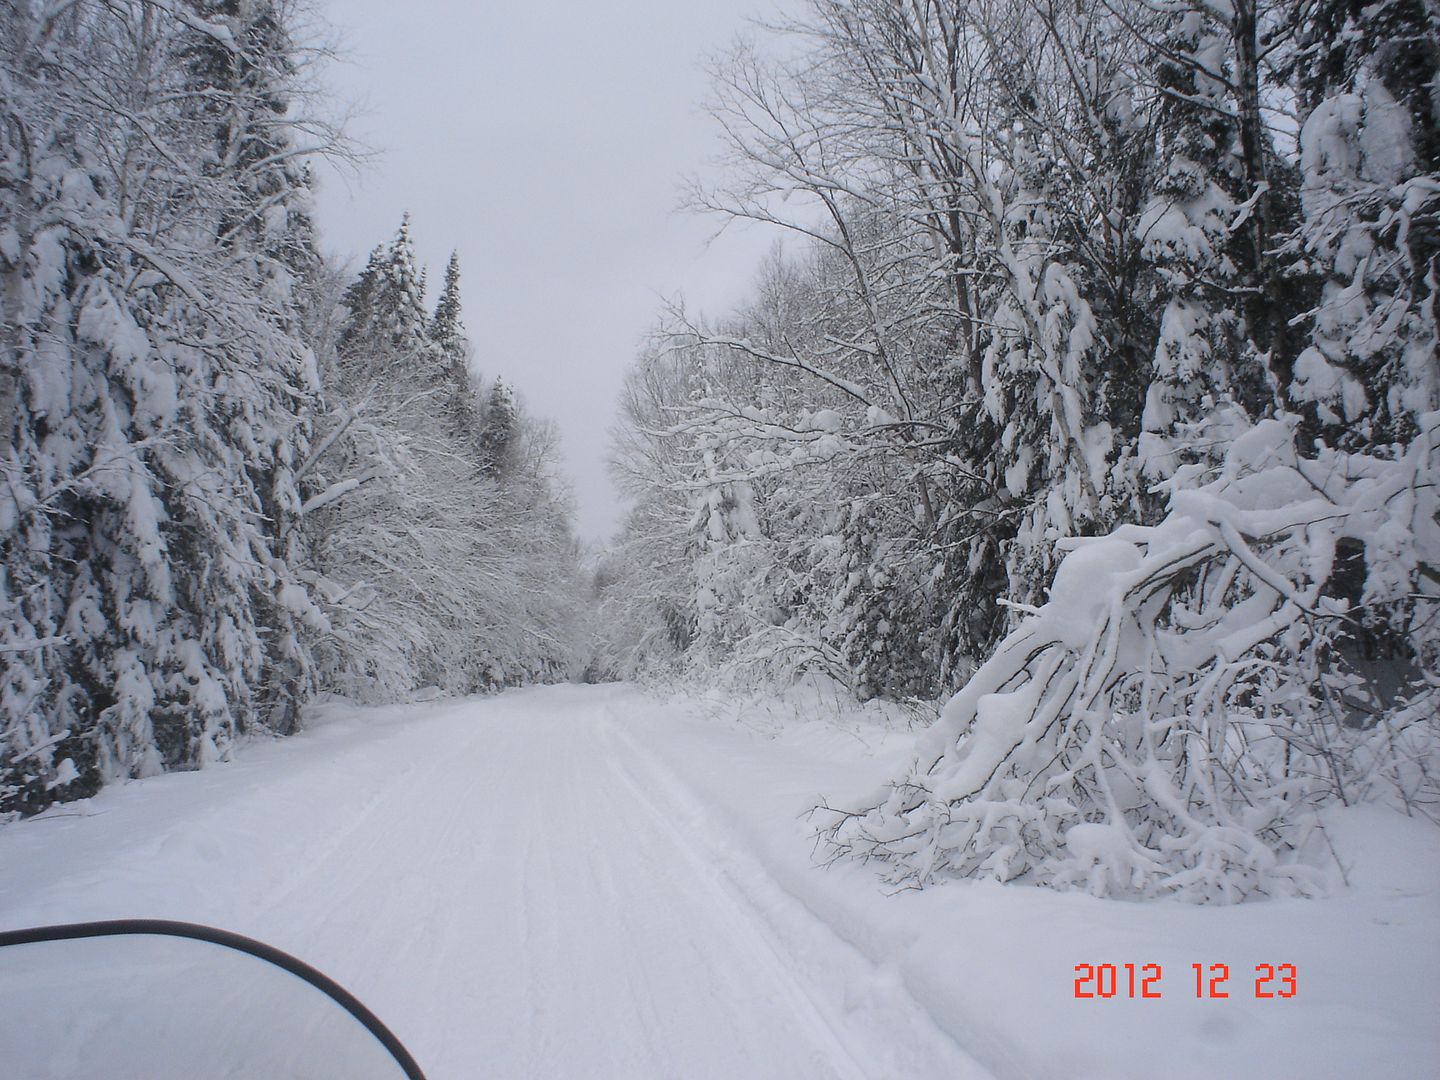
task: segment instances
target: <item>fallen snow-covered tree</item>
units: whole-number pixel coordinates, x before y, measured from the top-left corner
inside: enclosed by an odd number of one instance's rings
[[[1331,800],[1394,797],[1410,812],[1440,817],[1440,412],[1422,416],[1420,436],[1389,458],[1330,450],[1299,458],[1290,422],[1266,419],[1235,438],[1218,473],[1187,465],[1168,483],[1169,512],[1157,526],[1123,526],[1104,537],[1071,539],[1044,606],[1032,609],[956,696],[923,739],[909,774],[857,811],[826,809],[825,837],[833,854],[883,860],[891,881],[914,886],[945,876],[1014,880],[1130,898],[1169,895],[1199,902],[1234,902],[1254,895],[1313,895],[1331,879],[1316,807]]]

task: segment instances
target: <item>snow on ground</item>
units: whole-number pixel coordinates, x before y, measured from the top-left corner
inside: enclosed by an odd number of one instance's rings
[[[811,705],[809,722],[776,721],[776,708],[688,707],[689,719],[677,723],[676,708],[637,705],[623,730],[651,764],[656,782],[666,773],[690,792],[697,825],[728,830],[736,848],[759,860],[779,884],[906,991],[957,1041],[1000,1078],[1134,1079],[1429,1077],[1440,1073],[1440,829],[1371,807],[1329,814],[1328,831],[1352,882],[1347,893],[1322,901],[1272,901],[1221,908],[1167,902],[1127,903],[1019,886],[960,882],[888,895],[872,870],[854,863],[813,870],[811,830],[801,815],[824,798],[843,806],[846,795],[865,796],[906,763],[915,735],[854,714],[839,723]],[[1160,1000],[1074,998],[1076,963],[1161,964]],[[1292,1000],[1255,998],[1255,965],[1295,964],[1299,991]],[[1228,1000],[1196,1000],[1193,963],[1229,965]]]
[[[914,736],[872,712],[838,718],[818,700],[800,710],[654,701],[629,688],[555,687],[382,710],[329,706],[312,730],[285,742],[254,744],[225,766],[131,783],[0,832],[0,927],[141,915],[210,923],[264,939],[320,967],[356,993],[396,1031],[432,1077],[983,1078],[1433,1076],[1440,1059],[1440,829],[1369,809],[1333,815],[1329,832],[1349,869],[1353,888],[1330,901],[1259,903],[1229,909],[1109,902],[1027,888],[959,883],[889,896],[876,876],[858,864],[815,869],[805,810],[819,799],[867,791],[902,765]],[[1162,964],[1162,1000],[1075,1000],[1073,966],[1079,963]],[[52,1052],[12,1052],[22,1030],[4,996],[38,984],[12,949],[0,951],[0,1035],[9,1076],[66,1075]],[[1296,998],[1256,1000],[1253,971],[1257,963],[1297,965]],[[1192,962],[1230,965],[1229,1000],[1195,1000]],[[222,996],[229,1017],[249,984],[238,980]],[[47,1001],[63,1000],[66,982],[50,981]]]

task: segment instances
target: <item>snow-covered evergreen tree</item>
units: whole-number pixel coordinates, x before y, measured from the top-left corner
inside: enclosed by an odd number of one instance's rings
[[[53,799],[89,792],[106,778],[198,765],[223,754],[235,733],[257,722],[288,729],[305,682],[300,622],[316,614],[293,576],[287,526],[299,508],[293,471],[304,454],[314,367],[295,334],[296,312],[289,288],[299,238],[290,236],[289,210],[305,202],[296,129],[287,101],[298,73],[280,8],[261,3],[180,10],[139,3],[78,3],[55,9],[10,5],[3,12],[3,216],[6,466],[3,615],[7,637],[0,812],[37,810]],[[93,88],[101,86],[114,108],[91,108]]]
[[[1234,114],[1223,72],[1228,68],[1227,32],[1213,12],[1199,6],[1169,15],[1163,50],[1156,58],[1159,99],[1157,173],[1151,181],[1149,199],[1134,229],[1144,257],[1157,276],[1158,333],[1137,455],[1144,476],[1151,479],[1171,476],[1187,454],[1223,453],[1223,430],[1200,430],[1203,422],[1230,409],[1251,410],[1263,405],[1264,369],[1249,342],[1237,287],[1247,280],[1244,251],[1234,232],[1246,195]]]
[[[1300,134],[1301,199],[1304,219],[1292,245],[1294,272],[1318,284],[1318,301],[1302,316],[1309,340],[1296,362],[1291,397],[1309,411],[1317,433],[1331,445],[1357,447],[1405,442],[1414,436],[1419,416],[1440,406],[1436,295],[1440,282],[1440,105],[1436,72],[1440,59],[1440,21],[1421,4],[1396,0],[1362,8],[1328,2],[1295,11],[1298,46],[1292,64],[1297,90],[1308,107]]]
[[[486,395],[479,418],[479,451],[481,465],[496,477],[503,477],[512,471],[516,456],[519,420],[513,391],[502,379],[496,378]]]
[[[446,376],[439,347],[430,335],[421,272],[410,235],[410,216],[405,214],[394,238],[373,250],[361,275],[349,288],[341,302],[349,313],[337,344],[338,376],[349,387],[372,383],[386,394],[424,393],[436,388]]]
[[[460,288],[460,268],[458,252],[452,252],[446,268],[443,287],[432,316],[429,329],[431,339],[440,347],[452,365],[464,363],[467,342],[465,329],[463,324]]]

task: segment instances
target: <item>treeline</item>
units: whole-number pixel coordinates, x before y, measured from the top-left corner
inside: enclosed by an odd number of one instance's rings
[[[0,8],[0,269],[5,329],[0,361],[0,420],[8,435],[0,504],[0,819],[94,792],[106,779],[202,765],[224,755],[238,733],[296,731],[304,703],[323,690],[379,702],[428,686],[460,692],[555,676],[567,662],[564,595],[574,565],[567,508],[552,475],[553,433],[524,415],[503,383],[473,381],[460,308],[459,263],[452,259],[436,309],[429,311],[405,226],[350,285],[320,254],[310,215],[308,159],[345,150],[341,135],[312,111],[314,69],[324,53],[295,38],[299,7],[288,0],[83,0],[62,5],[7,4]]]
[[[888,861],[907,883],[948,872],[1210,899],[1308,888],[1286,860],[1303,845],[1297,823],[1317,800],[1359,797],[1381,774],[1407,807],[1440,814],[1435,774],[1440,538],[1433,495],[1440,386],[1436,314],[1440,268],[1440,23],[1416,0],[1057,4],[1047,0],[810,0],[801,19],[719,61],[712,109],[730,149],[730,181],[692,192],[697,208],[777,226],[799,239],[764,267],[750,305],[718,321],[669,312],[629,376],[616,443],[616,472],[637,505],[598,579],[605,619],[594,667],[626,677],[653,671],[723,672],[747,683],[821,670],[863,697],[959,694],[917,765],[874,805],[839,813],[830,834],[838,850]]]
[[[416,688],[434,686],[461,693],[566,677],[570,666],[579,552],[570,531],[571,509],[558,474],[558,436],[552,424],[528,416],[503,380],[478,381],[470,370],[471,347],[462,324],[458,258],[452,254],[433,314],[427,312],[406,218],[392,242],[375,249],[359,277],[340,295],[338,332],[321,352],[320,377],[325,406],[304,471],[308,496],[302,507],[309,560],[303,579],[325,611],[327,630],[312,649],[318,684],[362,701],[387,700]]]

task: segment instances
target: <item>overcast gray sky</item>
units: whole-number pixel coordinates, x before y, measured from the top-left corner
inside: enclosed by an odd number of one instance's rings
[[[701,61],[743,31],[746,16],[773,10],[766,0],[548,0],[544,3],[443,0],[329,0],[328,19],[341,38],[348,62],[334,66],[328,80],[337,98],[367,103],[352,133],[383,153],[354,180],[323,174],[317,212],[326,247],[359,263],[372,246],[390,237],[408,208],[418,253],[437,286],[451,248],[460,250],[465,318],[482,372],[500,375],[517,388],[532,411],[557,420],[577,498],[580,535],[600,540],[618,524],[620,510],[602,464],[622,374],[665,297],[683,295],[690,310],[718,314],[744,297],[756,266],[776,238],[762,229],[731,229],[707,247],[720,222],[675,211],[682,176],[703,171],[720,149],[715,128],[700,109],[708,88]]]

